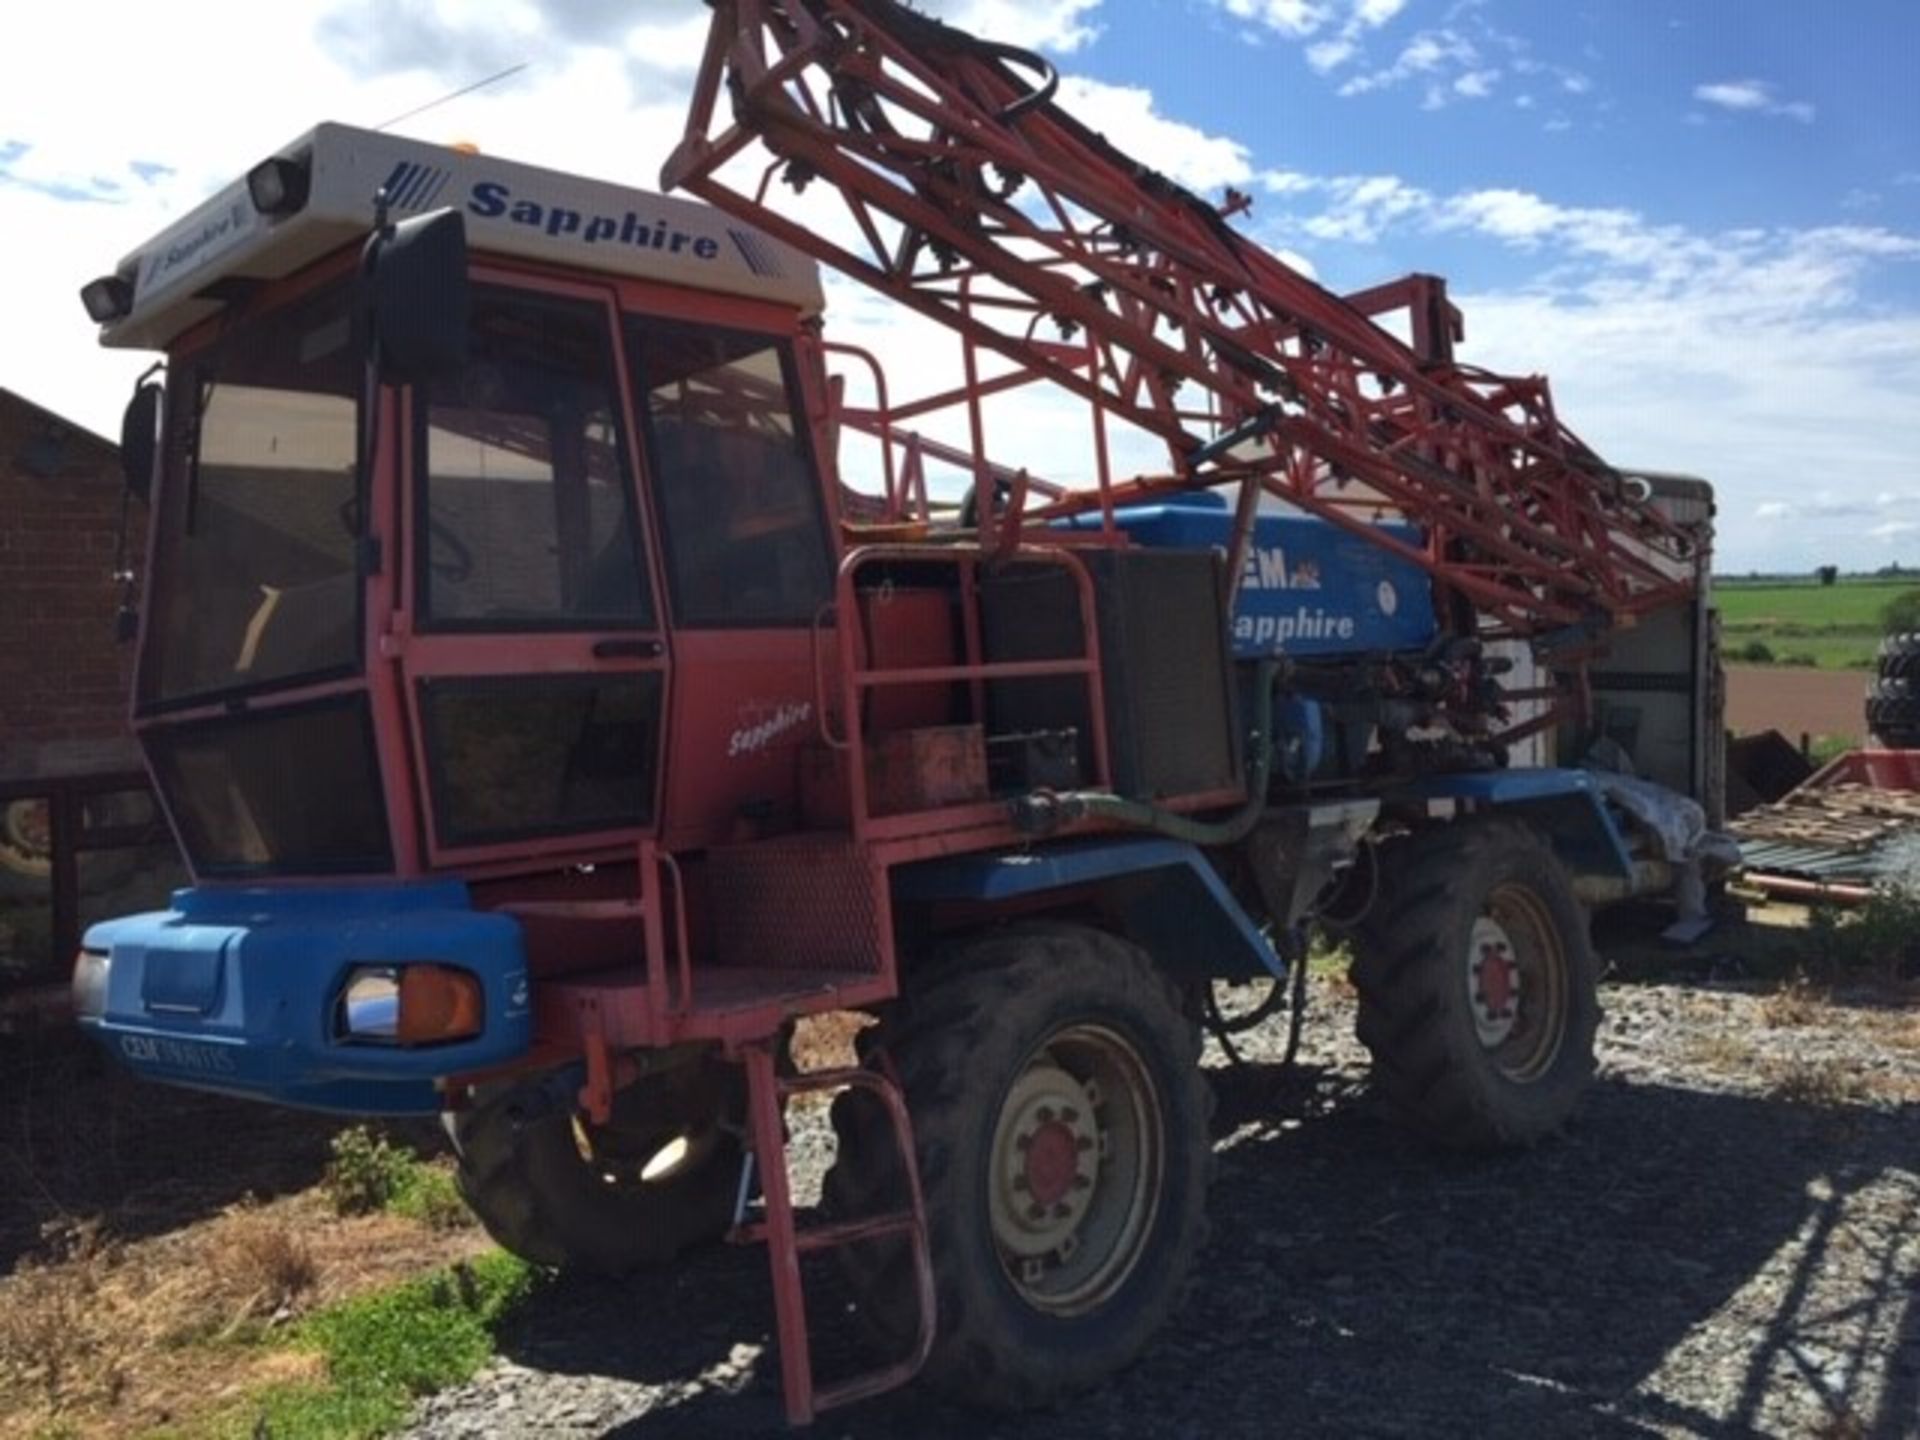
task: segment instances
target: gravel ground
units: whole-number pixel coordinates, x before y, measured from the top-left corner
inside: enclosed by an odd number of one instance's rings
[[[1101,1390],[1053,1413],[1010,1418],[959,1411],[912,1389],[825,1416],[815,1433],[836,1437],[1022,1437],[1351,1435],[1919,1437],[1920,1421],[1920,1012],[1656,984],[1608,987],[1600,1079],[1566,1136],[1529,1154],[1485,1162],[1435,1155],[1381,1121],[1370,1104],[1341,986],[1320,980],[1299,1066],[1280,1071],[1284,1018],[1245,1038],[1243,1067],[1208,1057],[1221,1096],[1212,1238],[1191,1297],[1144,1358]],[[561,1283],[542,1294],[496,1364],[471,1383],[423,1403],[414,1437],[781,1434],[769,1291],[762,1251],[719,1249],[648,1285]],[[817,1174],[829,1142],[802,1124],[797,1169]]]

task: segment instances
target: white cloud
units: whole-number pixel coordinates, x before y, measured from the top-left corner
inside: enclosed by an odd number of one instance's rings
[[[1096,37],[1099,28],[1090,21],[1102,0],[947,0],[919,6],[953,24],[1003,43],[1067,53],[1078,49]]]
[[[1305,53],[1309,65],[1317,72],[1326,73],[1338,68],[1359,53],[1359,46],[1353,41],[1342,37],[1329,40],[1316,42],[1308,46]]]
[[[1398,221],[1424,211],[1432,202],[1428,193],[1391,176],[1343,177],[1328,183],[1332,201],[1324,212],[1307,220],[1302,229],[1315,239],[1371,244]]]
[[[1731,110],[1765,110],[1770,103],[1768,89],[1764,83],[1756,81],[1737,81],[1698,85],[1694,91],[1694,97],[1703,101]]]
[[[1388,25],[1406,8],[1407,0],[1317,0],[1213,0],[1237,18],[1257,21],[1288,40],[1309,41],[1303,53],[1311,69],[1326,75],[1361,56],[1366,35]]]
[[[1366,28],[1377,28],[1391,21],[1405,8],[1407,0],[1356,0],[1353,16],[1357,23]]]
[[[1843,497],[1830,489],[1822,489],[1806,497],[1790,501],[1770,500],[1761,503],[1754,508],[1754,518],[1761,520],[1800,520],[1808,518],[1837,519],[1851,519],[1871,516],[1902,502],[1900,498],[1887,493],[1870,500],[1858,497]]]
[[[1229,185],[1245,185],[1255,176],[1248,148],[1235,140],[1209,134],[1196,127],[1168,117],[1157,109],[1153,93],[1142,87],[1113,85],[1081,76],[1065,76],[1060,84],[1059,101],[1073,114],[1135,158],[1191,188],[1205,193]]]
[[[1809,124],[1816,118],[1816,109],[1811,103],[1803,101],[1781,101],[1776,97],[1775,88],[1770,82],[1753,79],[1743,79],[1699,84],[1692,93],[1695,99],[1727,111],[1779,115]]]
[[[1314,34],[1330,19],[1334,8],[1324,0],[1219,0],[1230,14],[1238,18],[1257,21],[1286,36],[1300,38]]]
[[[1507,71],[1555,83],[1566,95],[1583,96],[1594,92],[1593,79],[1579,71],[1535,57],[1529,40],[1495,25],[1481,0],[1457,0],[1443,12],[1441,25],[1413,33],[1383,55],[1376,53],[1390,27],[1409,10],[1409,0],[1210,0],[1229,15],[1258,24],[1287,41],[1300,43],[1308,66],[1323,77],[1349,71],[1338,79],[1337,94],[1351,98],[1411,84],[1418,88],[1423,109],[1437,109],[1457,100],[1487,99]]]
[[[1470,41],[1453,32],[1442,31],[1417,34],[1402,50],[1391,65],[1349,78],[1337,92],[1344,97],[1392,87],[1412,78],[1431,74],[1446,64],[1472,65],[1478,62],[1479,54]]]

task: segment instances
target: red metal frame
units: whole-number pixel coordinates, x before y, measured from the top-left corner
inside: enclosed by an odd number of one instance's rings
[[[1544,378],[1499,376],[1451,362],[1458,321],[1437,282],[1418,276],[1344,302],[1229,229],[1222,213],[1128,158],[1034,91],[1003,55],[885,0],[718,0],[685,134],[663,177],[957,331],[966,342],[967,383],[948,397],[968,406],[977,443],[981,397],[1025,377],[1047,380],[1167,443],[1174,488],[1243,480],[1417,563],[1507,634],[1605,625],[1683,599],[1697,584],[1699,550],[1560,422]],[[839,194],[858,239],[843,245],[824,227],[785,215],[767,195],[776,171],[797,185],[823,184]],[[1424,549],[1389,542],[1362,514],[1386,506],[1430,532]],[[751,186],[722,174],[757,141],[776,157]],[[1106,475],[1096,493],[1061,497],[1038,517],[1113,506]],[[1395,307],[1411,309],[1411,346],[1368,317]],[[982,380],[978,348],[1012,359],[1018,376]],[[1064,345],[1036,338],[1046,322],[1084,343]],[[1206,448],[1221,434],[1243,436],[1239,455]],[[715,122],[724,85],[733,123]],[[1176,399],[1184,384],[1200,403]]]

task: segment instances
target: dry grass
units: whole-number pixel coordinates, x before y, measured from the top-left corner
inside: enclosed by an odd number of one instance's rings
[[[1876,1098],[1875,1089],[1859,1071],[1836,1059],[1805,1060],[1796,1058],[1771,1064],[1768,1068],[1768,1093],[1770,1098],[1786,1103],[1817,1108],[1831,1108],[1868,1102]]]
[[[1800,1028],[1816,1023],[1827,1014],[1826,997],[1804,977],[1796,977],[1762,1000],[1760,1010],[1762,1022],[1770,1028]]]
[[[317,1287],[321,1273],[311,1245],[284,1223],[256,1214],[237,1218],[231,1234],[216,1261],[232,1291],[245,1296],[237,1312],[247,1317],[265,1318],[290,1312]]]
[[[94,1221],[57,1227],[48,1237],[48,1255],[21,1265],[0,1291],[0,1395],[9,1413],[26,1401],[56,1411],[69,1402],[115,1404],[125,1388],[128,1341],[94,1322],[102,1293],[119,1261],[116,1250]]]
[[[1744,1034],[1732,1029],[1715,1029],[1690,1036],[1686,1045],[1686,1058],[1692,1063],[1721,1072],[1750,1072],[1756,1068],[1758,1055],[1752,1043]]]
[[[317,1192],[259,1204],[245,1203],[178,1230],[130,1243],[116,1244],[97,1224],[66,1227],[0,1283],[0,1437],[31,1436],[58,1429],[103,1436],[133,1436],[216,1412],[264,1384],[303,1377],[316,1358],[246,1342],[308,1312],[487,1248],[476,1230],[443,1230],[393,1213],[340,1219]]]

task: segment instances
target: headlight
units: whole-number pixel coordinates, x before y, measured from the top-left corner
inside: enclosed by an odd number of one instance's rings
[[[82,950],[77,957],[71,984],[72,1008],[77,1019],[97,1019],[105,1014],[112,957],[106,952]]]
[[[399,991],[397,973],[392,967],[358,969],[351,973],[342,992],[339,1016],[339,1028],[342,1038],[391,1043],[397,1041],[399,1032]]]
[[[408,1046],[436,1044],[472,1038],[482,1032],[484,1011],[483,992],[476,976],[453,967],[424,963],[359,967],[350,972],[340,995],[336,1027],[340,1038],[350,1041]]]

